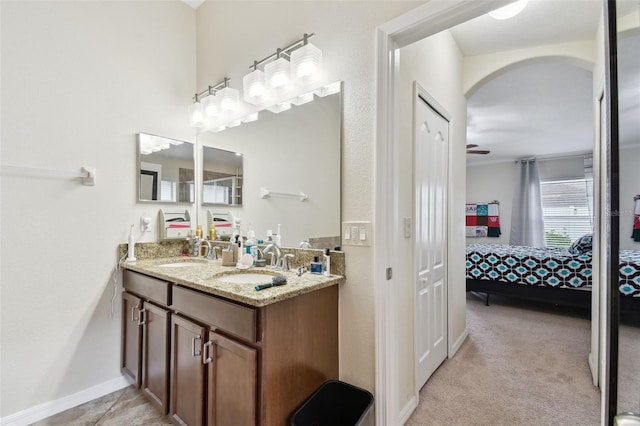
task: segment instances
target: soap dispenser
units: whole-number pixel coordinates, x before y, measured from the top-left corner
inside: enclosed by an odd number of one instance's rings
[[[128,249],[126,261],[131,262],[135,262],[136,258],[134,254],[135,250],[135,242],[134,229],[134,225],[131,225],[130,229],[130,233],[128,239]]]

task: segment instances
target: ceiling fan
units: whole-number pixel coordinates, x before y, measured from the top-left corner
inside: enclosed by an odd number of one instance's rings
[[[469,144],[467,145],[466,146],[466,153],[469,154],[478,154],[485,155],[490,153],[490,150],[475,150],[472,148],[476,148],[479,146],[475,144]]]

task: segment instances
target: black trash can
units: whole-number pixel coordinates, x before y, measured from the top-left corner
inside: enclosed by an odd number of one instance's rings
[[[370,392],[341,381],[333,380],[323,383],[293,414],[290,422],[292,426],[374,426],[373,404],[374,398]]]

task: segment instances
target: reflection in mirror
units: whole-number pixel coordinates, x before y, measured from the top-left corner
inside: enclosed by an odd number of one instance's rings
[[[333,248],[340,245],[341,178],[341,126],[342,102],[340,92],[322,97],[316,96],[315,100],[278,113],[267,111],[260,112],[258,120],[216,133],[206,132],[198,135],[198,142],[207,147],[242,152],[242,206],[217,207],[213,210],[219,214],[228,214],[240,228],[243,235],[251,228],[255,233],[257,239],[266,240],[268,230],[275,234],[280,223],[282,245],[298,247],[301,242],[309,241],[314,248]],[[206,227],[206,214],[200,214],[201,226]],[[308,199],[301,201],[300,193],[308,194]],[[263,197],[264,190],[270,191],[270,195]]]
[[[623,279],[624,271],[621,277],[621,306],[624,310],[626,299],[630,297],[640,297],[640,200],[633,200],[640,192],[640,120],[640,4],[636,1],[617,1],[617,8],[618,107],[619,119],[619,163],[620,243],[620,264],[626,268],[629,279]],[[638,397],[640,390],[640,330],[637,326],[640,319],[640,313],[636,312],[635,318],[623,313],[621,325],[619,329],[618,364],[618,406],[617,413],[628,412],[640,412],[640,403]]]
[[[202,204],[242,205],[243,162],[241,153],[232,152],[206,146],[203,146],[203,173],[202,180],[203,184],[202,193]]]
[[[169,202],[178,203],[193,203],[195,194],[194,179],[194,161],[193,144],[186,142],[144,133],[138,133],[138,159],[139,201]]]

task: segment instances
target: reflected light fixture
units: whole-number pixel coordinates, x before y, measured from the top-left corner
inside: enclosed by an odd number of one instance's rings
[[[497,20],[506,20],[516,16],[524,10],[528,3],[528,0],[518,0],[498,9],[489,12],[489,15],[493,18]]]

